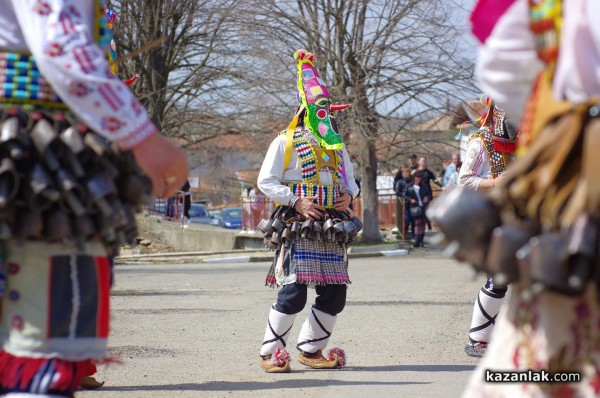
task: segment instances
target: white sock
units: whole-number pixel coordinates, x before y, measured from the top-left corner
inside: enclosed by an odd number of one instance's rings
[[[505,293],[497,293],[481,288],[474,306],[471,324],[469,332],[469,336],[471,340],[479,342],[489,342],[493,329],[496,317],[499,312],[504,299]]]
[[[327,345],[336,321],[337,317],[312,308],[311,312],[305,321],[301,329],[298,340],[297,348],[306,353],[314,353],[320,349],[323,350]]]
[[[285,349],[290,333],[291,328],[297,314],[286,314],[279,312],[272,308],[269,313],[267,325],[262,345],[260,351],[260,355],[269,355],[274,353],[278,349]]]

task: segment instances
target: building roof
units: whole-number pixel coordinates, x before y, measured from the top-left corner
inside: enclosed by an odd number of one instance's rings
[[[235,171],[235,174],[238,180],[243,184],[248,187],[252,187],[256,182],[258,178],[259,170],[238,170],[240,171]]]
[[[462,102],[457,108],[454,117],[452,121],[452,126],[457,128],[466,122],[468,122],[477,127],[481,126],[480,125],[480,120],[479,120],[486,110],[486,106],[478,100],[467,100]]]

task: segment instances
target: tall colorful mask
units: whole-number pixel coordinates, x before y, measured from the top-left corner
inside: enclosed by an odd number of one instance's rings
[[[322,147],[332,150],[337,150],[342,149],[343,145],[336,121],[331,112],[344,109],[350,105],[333,105],[327,88],[324,82],[320,77],[314,65],[314,55],[304,50],[297,50],[294,54],[294,59],[298,62],[297,67],[297,78],[298,94],[300,105],[298,113],[305,109],[304,118],[304,124],[314,135]]]

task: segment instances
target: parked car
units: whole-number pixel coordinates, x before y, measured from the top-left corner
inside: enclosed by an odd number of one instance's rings
[[[225,228],[232,229],[242,229],[242,207],[232,207],[230,208],[226,208],[222,209],[222,215],[219,221],[219,225]]]
[[[192,203],[189,210],[189,214],[190,218],[188,222],[190,223],[211,224],[213,220],[210,215],[208,209],[204,204],[200,203]]]
[[[209,213],[212,220],[211,219],[211,224],[214,225],[219,225],[219,219],[221,218],[222,214],[221,210],[210,210]]]

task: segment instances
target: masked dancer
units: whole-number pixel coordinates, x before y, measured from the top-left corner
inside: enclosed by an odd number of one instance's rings
[[[466,158],[460,170],[458,181],[458,185],[477,191],[486,192],[495,186],[510,163],[513,159],[516,146],[517,131],[508,120],[504,111],[497,107],[490,98],[485,98],[487,111],[482,117],[482,123],[478,132],[472,135],[469,140],[466,153]],[[481,357],[485,354],[493,329],[496,319],[507,290],[507,286],[495,286],[493,280],[489,275],[485,285],[481,288],[475,301],[469,335],[469,342],[464,349],[468,356]]]
[[[306,306],[308,286],[316,288],[317,297],[299,333],[297,347],[300,352],[298,362],[315,369],[341,367],[346,362],[342,349],[332,349],[326,358],[322,353],[327,345],[339,313],[345,308],[348,277],[347,245],[352,242],[362,224],[346,210],[360,191],[354,179],[353,167],[340,135],[333,113],[349,105],[332,105],[328,89],[315,68],[313,54],[299,49],[294,55],[297,65],[298,98],[300,103],[295,116],[287,130],[281,133],[270,145],[258,177],[258,185],[261,191],[278,205],[270,219],[262,221],[260,227],[264,233],[267,244],[276,251],[274,260],[266,281],[269,286],[281,285],[276,302],[270,309],[265,336],[260,350],[261,365],[266,372],[290,372],[289,354],[285,349],[296,315]]]
[[[600,395],[600,316],[598,291],[600,256],[600,168],[598,153],[600,149],[600,32],[595,18],[600,11],[600,3],[592,0],[513,0],[493,1],[481,0],[472,15],[474,33],[482,44],[477,64],[477,75],[487,93],[515,120],[521,120],[517,158],[488,198],[464,195],[466,191],[449,194],[432,213],[445,225],[442,229],[459,257],[468,259],[503,283],[511,282],[511,290],[496,323],[492,344],[470,381],[464,397],[596,397]],[[465,200],[478,217],[480,227],[473,231],[470,241],[459,242],[452,234],[452,224],[442,214]],[[505,379],[511,374],[513,383],[497,383]]]

